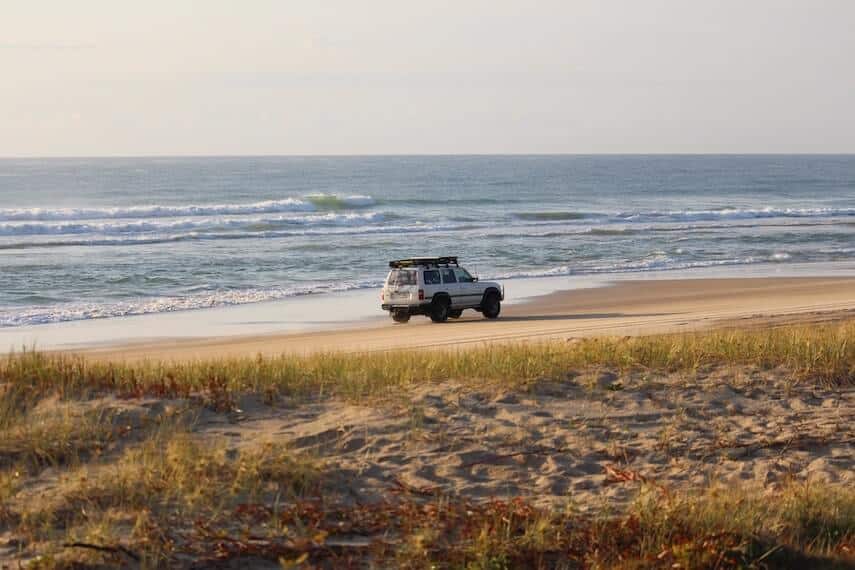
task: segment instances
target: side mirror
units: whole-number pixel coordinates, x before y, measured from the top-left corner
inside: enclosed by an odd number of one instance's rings
[[[473,282],[477,282],[480,280],[478,279],[480,278],[476,277],[471,278],[473,279]]]

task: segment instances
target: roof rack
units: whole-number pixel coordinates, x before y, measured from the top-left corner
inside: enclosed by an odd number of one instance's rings
[[[459,266],[457,256],[445,256],[447,257],[415,258],[389,261],[389,268],[399,268],[423,266],[447,266],[452,265]]]

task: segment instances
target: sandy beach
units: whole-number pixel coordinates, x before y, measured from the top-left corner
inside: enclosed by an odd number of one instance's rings
[[[617,282],[608,286],[557,292],[531,298],[522,303],[506,305],[499,320],[489,322],[473,311],[468,312],[459,320],[437,325],[418,317],[404,325],[397,325],[386,319],[371,319],[310,332],[213,338],[132,343],[122,346],[95,347],[77,351],[93,358],[112,360],[173,360],[214,358],[262,354],[305,353],[340,351],[350,352],[465,347],[497,342],[513,342],[607,335],[632,335],[697,330],[715,327],[771,323],[814,322],[845,317],[855,311],[855,279],[848,277],[763,277],[753,278],[678,279]]]
[[[630,539],[643,546],[650,540],[634,521],[650,513],[689,532],[702,550],[716,553],[765,535],[759,546],[743,547],[746,564],[774,550],[776,542],[803,549],[809,567],[852,558],[847,535],[828,534],[851,526],[853,455],[852,323],[855,316],[855,280],[843,277],[648,280],[551,293],[509,307],[497,322],[473,316],[441,325],[415,319],[405,326],[374,318],[339,330],[150,343],[76,351],[83,356],[22,354],[4,361],[9,398],[24,401],[0,440],[0,466],[7,468],[4,512],[0,510],[0,561],[27,562],[42,552],[59,552],[63,560],[109,560],[113,565],[138,556],[249,561],[264,568],[284,553],[334,567],[342,560],[389,560],[415,542],[439,540],[443,534],[422,534],[438,520],[453,532],[471,532],[465,521],[508,508],[520,509],[518,536],[539,530],[550,542],[534,547],[500,541],[511,557],[572,550],[567,533],[608,515],[614,528],[636,528]],[[84,536],[94,516],[110,529],[107,552],[70,551],[50,534],[21,521],[53,521],[72,536]],[[806,508],[826,500],[828,546],[815,547],[789,509]],[[677,564],[684,552],[667,541],[637,549],[637,556]],[[273,512],[290,528],[302,528],[306,512],[317,518],[303,543],[267,525]],[[455,547],[431,541],[422,557],[452,556]],[[715,535],[705,531],[703,512],[714,512]],[[698,335],[647,337],[648,333],[698,331]],[[152,518],[145,531],[128,530],[143,516]],[[609,561],[623,555],[610,549],[597,555]],[[725,514],[737,507],[750,524]],[[711,546],[712,537],[726,537],[724,545]],[[175,516],[176,499],[188,510]],[[260,354],[274,358],[227,359]],[[100,536],[77,544],[102,544]],[[33,389],[30,378],[45,379]]]

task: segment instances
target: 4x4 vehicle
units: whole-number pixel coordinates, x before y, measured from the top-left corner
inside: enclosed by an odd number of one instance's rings
[[[504,287],[498,283],[480,281],[459,265],[457,257],[398,259],[389,263],[390,270],[381,294],[382,309],[388,311],[395,322],[407,323],[412,315],[427,315],[434,322],[444,322],[449,318],[459,318],[465,309],[473,309],[480,312],[488,319],[494,319],[499,316],[504,295]]]

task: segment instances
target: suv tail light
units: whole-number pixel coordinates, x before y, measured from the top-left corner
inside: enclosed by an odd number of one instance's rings
[[[385,291],[381,290],[380,295],[380,300],[383,301],[384,299],[384,292]]]
[[[419,289],[418,294],[419,301],[424,300],[425,296],[424,291],[423,289]]]

